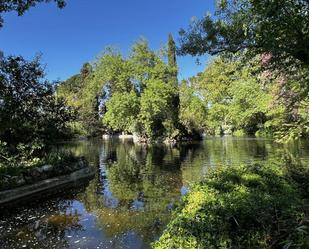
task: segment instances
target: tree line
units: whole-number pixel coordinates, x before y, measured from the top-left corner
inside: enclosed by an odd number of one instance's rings
[[[308,51],[309,37],[308,18],[309,4],[307,0],[269,1],[241,0],[237,1],[219,0],[213,17],[209,15],[195,21],[185,30],[180,30],[180,43],[178,47],[170,34],[167,47],[158,51],[153,51],[145,40],[141,40],[133,45],[130,55],[126,57],[116,50],[111,48],[106,49],[94,63],[86,63],[82,68],[80,73],[59,84],[53,84],[44,80],[44,72],[38,59],[27,61],[20,56],[1,56],[0,65],[0,127],[1,155],[2,159],[15,155],[42,155],[55,140],[61,138],[68,138],[73,135],[94,136],[99,134],[120,132],[135,133],[146,139],[168,138],[173,140],[192,139],[200,138],[202,134],[267,135],[274,136],[277,141],[284,142],[290,139],[307,138],[309,133],[309,72]],[[206,53],[214,55],[205,70],[192,78],[179,82],[176,55],[200,55]],[[2,1],[0,5],[0,14],[15,10],[20,15],[38,3],[50,1]],[[65,1],[56,1],[60,8],[65,7]]]
[[[80,111],[80,119],[72,125],[79,128],[80,134],[93,135],[100,129],[107,133],[121,132],[132,133],[136,133],[140,136],[146,138],[156,138],[161,137],[176,138],[187,135],[187,131],[180,121],[179,116],[180,101],[177,75],[176,48],[175,43],[171,35],[169,35],[168,50],[162,49],[159,51],[154,51],[150,49],[147,41],[142,39],[135,43],[132,47],[130,55],[126,58],[117,51],[110,48],[106,49],[100,57],[91,65],[87,62],[82,68],[80,74],[75,75],[58,86],[57,95],[66,98],[69,104]],[[101,121],[93,122],[95,119]],[[93,113],[90,118],[90,113]]]

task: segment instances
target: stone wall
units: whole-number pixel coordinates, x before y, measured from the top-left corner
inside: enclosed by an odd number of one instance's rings
[[[0,191],[7,190],[31,184],[57,176],[66,175],[84,168],[88,167],[88,163],[86,159],[82,157],[76,159],[76,161],[62,165],[52,166],[54,165],[45,165],[38,167],[33,168],[24,170],[20,174],[16,176],[4,175],[0,181]]]

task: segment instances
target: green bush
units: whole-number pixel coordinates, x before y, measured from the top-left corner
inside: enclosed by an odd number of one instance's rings
[[[282,248],[309,248],[308,227],[308,212],[309,208],[307,194],[309,178],[308,167],[302,167],[302,171],[291,169],[291,165],[286,167],[259,165],[252,165],[250,166],[222,167],[213,172],[201,183],[192,187],[192,191],[185,197],[181,205],[176,211],[172,220],[158,242],[154,243],[154,248],[202,248],[213,249],[218,248],[222,249],[233,248],[241,249]]]
[[[39,143],[34,142],[31,144],[18,144],[17,149],[15,153],[11,153],[8,148],[6,143],[0,141],[0,186],[1,184],[1,177],[4,175],[9,175],[13,176],[18,174],[26,169],[37,167],[44,165],[52,165],[60,168],[65,165],[70,164],[79,160],[72,153],[59,151],[48,151],[47,153],[36,155],[36,151],[42,147]]]
[[[242,137],[240,136],[244,136],[247,134],[242,130],[237,130],[233,132],[233,136]]]

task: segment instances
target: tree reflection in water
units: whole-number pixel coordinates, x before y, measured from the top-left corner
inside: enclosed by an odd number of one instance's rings
[[[103,150],[105,153],[101,154],[101,162],[98,182],[92,182],[89,186],[84,194],[81,194],[81,198],[88,212],[96,213],[97,217],[97,225],[104,230],[106,236],[111,239],[125,236],[131,232],[139,236],[144,246],[158,238],[169,220],[171,209],[180,198],[181,194],[182,180],[181,169],[181,160],[179,149],[167,147],[157,146],[147,147],[135,145],[132,143],[124,143],[115,147]]]
[[[190,184],[201,180],[211,168],[222,164],[231,165],[269,161],[273,163],[281,164],[290,160],[295,163],[309,163],[309,146],[307,142],[301,142],[284,146],[277,145],[270,140],[261,139],[224,137],[207,139],[200,143],[178,145],[173,147],[164,145],[148,146],[137,145],[129,141],[124,142],[111,140],[104,141],[100,140],[83,141],[64,144],[55,148],[61,150],[69,150],[76,154],[85,156],[97,170],[95,178],[85,187],[66,192],[44,201],[29,201],[29,205],[18,207],[14,210],[5,210],[0,212],[0,248],[129,248],[149,248],[151,243],[160,236],[171,216],[171,212],[183,194],[187,191]]]
[[[72,233],[77,233],[83,229],[82,225],[80,223],[80,219],[81,215],[78,210],[73,208],[73,200],[68,200],[64,201],[57,198],[52,201],[47,201],[42,204],[36,201],[27,207],[21,208],[16,208],[8,219],[8,211],[2,211],[2,215],[7,219],[1,220],[0,226],[1,230],[0,238],[0,248],[65,248],[69,247],[70,241],[66,235]]]

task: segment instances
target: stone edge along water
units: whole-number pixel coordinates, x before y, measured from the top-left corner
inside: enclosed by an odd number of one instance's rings
[[[7,205],[14,202],[15,203],[29,197],[37,196],[41,194],[46,195],[54,190],[62,188],[72,184],[77,184],[85,180],[90,179],[95,176],[95,171],[93,167],[89,166],[78,170],[69,174],[51,178],[32,184],[8,190],[2,191],[0,193],[0,208],[5,205]]]

